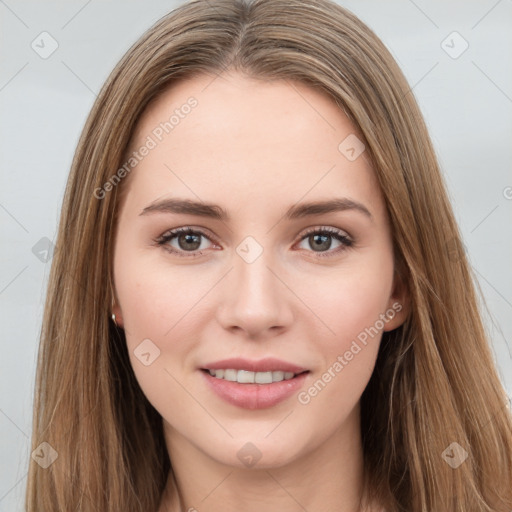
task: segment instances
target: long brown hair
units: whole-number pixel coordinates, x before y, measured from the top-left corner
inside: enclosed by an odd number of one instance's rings
[[[410,293],[410,314],[403,326],[383,336],[375,370],[361,400],[361,419],[367,490],[391,511],[427,512],[509,511],[512,507],[512,421],[482,323],[473,280],[429,136],[413,94],[397,64],[379,38],[353,14],[328,0],[223,0],[212,2],[200,0],[185,4],[160,20],[131,47],[104,84],[87,120],[75,154],[66,189],[50,277],[41,336],[34,403],[32,450],[47,442],[59,456],[47,469],[31,460],[26,497],[27,512],[54,512],[58,510],[115,512],[156,511],[171,467],[164,441],[161,417],[145,398],[131,369],[123,329],[117,329],[109,317],[112,301],[112,249],[122,181],[105,192],[104,186],[122,165],[138,120],[149,103],[179,79],[203,73],[216,74],[230,68],[264,80],[297,80],[326,93],[359,129],[384,195],[392,227],[396,263]],[[469,456],[458,468],[452,468],[443,456],[455,441]]]

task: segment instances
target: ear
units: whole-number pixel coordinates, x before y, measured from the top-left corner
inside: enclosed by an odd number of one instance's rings
[[[118,303],[117,302],[113,305],[112,310],[112,312],[115,316],[115,323],[116,323],[118,327],[124,328],[124,323],[121,309]]]
[[[399,270],[395,270],[394,276],[393,289],[388,302],[388,309],[385,316],[389,319],[385,324],[384,331],[391,331],[401,326],[409,315],[410,309],[410,295],[407,283],[403,275]]]

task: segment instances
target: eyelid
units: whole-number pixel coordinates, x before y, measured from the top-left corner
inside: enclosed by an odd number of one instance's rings
[[[351,236],[348,232],[342,229],[329,226],[314,226],[316,227],[308,228],[301,236],[301,240],[307,236],[313,233],[322,232],[327,232],[335,235],[335,234],[346,237],[348,239],[353,240]]]
[[[206,228],[198,227],[191,225],[186,225],[167,230],[159,236],[156,240],[164,239],[164,238],[178,235],[182,233],[188,233],[190,232],[196,234],[200,234],[214,242],[220,245],[215,236],[208,230]]]

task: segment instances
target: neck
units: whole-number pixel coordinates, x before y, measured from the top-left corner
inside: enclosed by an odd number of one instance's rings
[[[321,444],[283,465],[274,465],[264,468],[241,468],[220,463],[196,447],[164,421],[164,430],[172,468],[159,512],[197,511],[220,512],[234,512],[240,510],[247,512],[271,511],[290,512],[308,511],[337,512],[361,512],[361,497],[363,493],[363,460],[359,421],[359,409],[355,408],[353,413],[339,430]]]

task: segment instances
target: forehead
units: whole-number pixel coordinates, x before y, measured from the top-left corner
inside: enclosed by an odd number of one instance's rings
[[[322,92],[295,81],[268,81],[252,79],[236,73],[227,73],[217,76],[203,75],[175,83],[149,106],[136,127],[130,150],[136,151],[144,146],[152,146],[131,173],[127,191],[137,203],[148,202],[168,194],[241,207],[245,205],[262,208],[283,202],[298,202],[302,197],[309,200],[342,195],[357,196],[362,200],[379,203],[380,192],[372,169],[364,152],[355,160],[348,159],[340,149],[340,143],[362,139],[356,128],[332,99]]]

